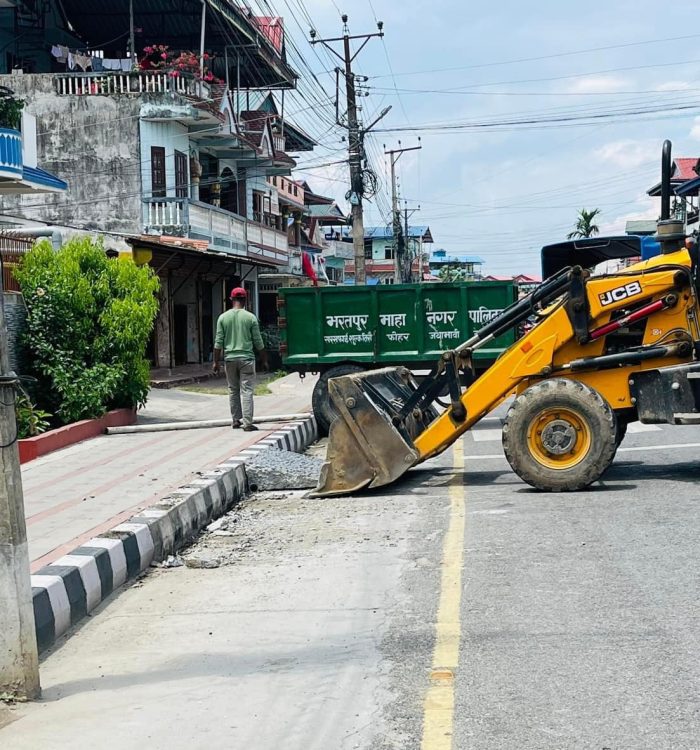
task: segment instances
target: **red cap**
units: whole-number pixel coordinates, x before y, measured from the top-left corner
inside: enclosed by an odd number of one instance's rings
[[[232,299],[239,299],[243,298],[244,300],[247,296],[247,293],[245,289],[240,287],[237,287],[231,290],[230,297]]]

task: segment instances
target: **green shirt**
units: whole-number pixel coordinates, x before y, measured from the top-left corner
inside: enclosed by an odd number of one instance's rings
[[[259,323],[255,315],[242,308],[230,309],[218,317],[214,348],[224,350],[224,360],[230,360],[240,358],[254,359],[254,348],[261,351],[264,347],[259,327]]]

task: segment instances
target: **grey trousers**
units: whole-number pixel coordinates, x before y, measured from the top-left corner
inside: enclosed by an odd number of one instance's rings
[[[238,358],[225,361],[225,369],[229,391],[230,409],[233,422],[241,421],[244,427],[251,425],[253,417],[253,401],[255,366],[255,360]]]

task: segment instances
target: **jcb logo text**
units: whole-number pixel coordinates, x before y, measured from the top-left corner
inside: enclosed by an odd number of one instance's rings
[[[625,299],[642,293],[642,289],[640,283],[635,281],[620,287],[615,288],[599,295],[601,306],[605,307]]]

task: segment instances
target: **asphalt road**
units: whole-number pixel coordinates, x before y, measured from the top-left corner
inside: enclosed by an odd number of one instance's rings
[[[167,748],[171,750],[226,747],[262,750],[414,750],[604,749],[621,750],[700,749],[700,585],[697,558],[700,536],[700,427],[631,428],[610,471],[590,492],[545,495],[528,489],[510,471],[500,448],[498,422],[488,421],[464,440],[458,449],[414,470],[400,486],[355,498],[312,500],[300,495],[254,497],[238,509],[230,536],[208,537],[195,553],[224,556],[228,564],[212,570],[160,569],[117,596],[42,664],[43,703],[12,709],[0,734],[0,746],[21,750],[38,747]]]

